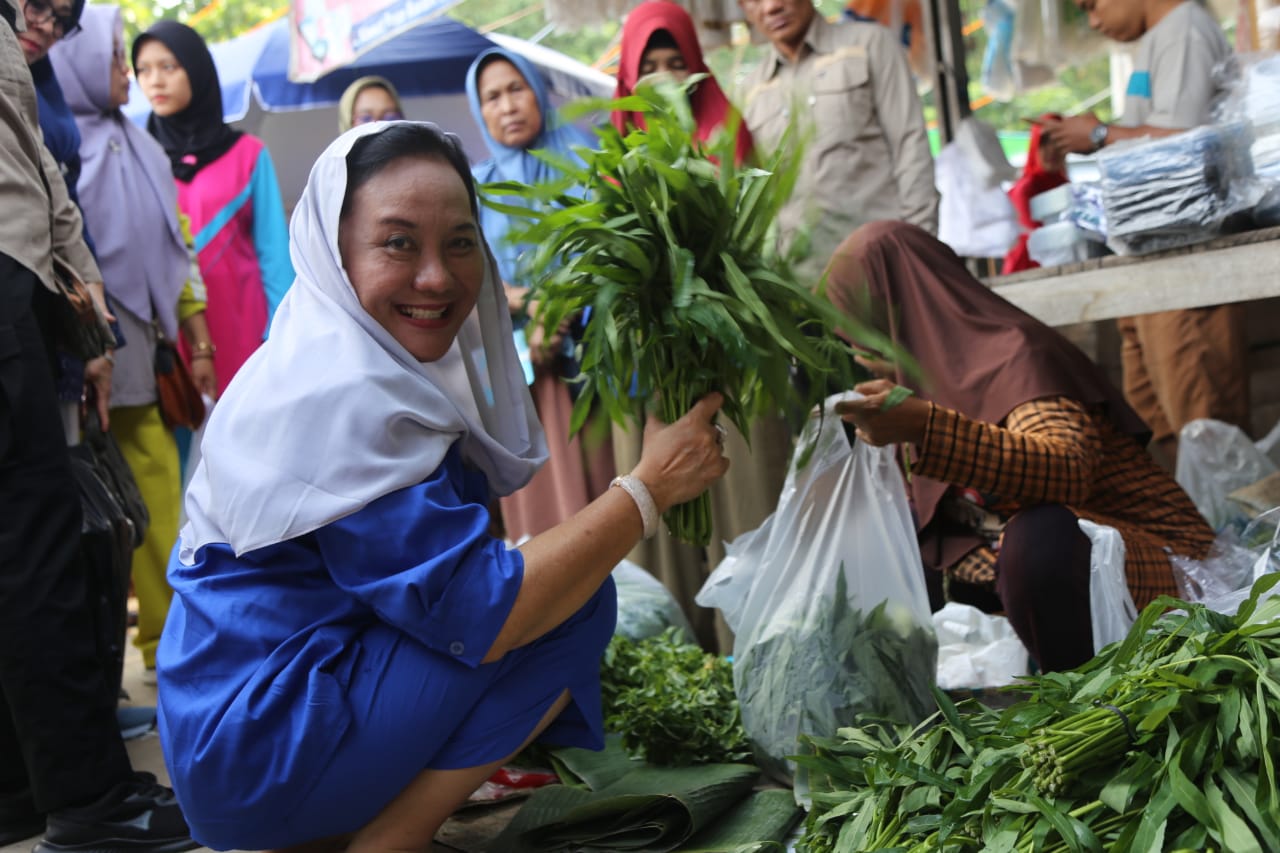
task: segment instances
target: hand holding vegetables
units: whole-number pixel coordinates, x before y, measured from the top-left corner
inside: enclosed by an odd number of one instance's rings
[[[729,462],[722,454],[722,447],[713,420],[725,400],[721,394],[713,392],[700,399],[685,415],[669,425],[663,425],[657,417],[651,417],[646,425],[641,460],[632,473],[646,485],[660,513],[699,496],[728,470]]]
[[[856,425],[858,437],[872,446],[882,446],[890,444],[919,443],[923,440],[932,406],[929,402],[909,395],[906,389],[887,379],[877,379],[855,385],[854,390],[863,395],[864,399],[844,401],[836,405],[836,411],[845,421]]]

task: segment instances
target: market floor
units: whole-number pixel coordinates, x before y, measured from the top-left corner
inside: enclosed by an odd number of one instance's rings
[[[432,853],[480,853],[505,827],[519,807],[519,801],[496,806],[469,809],[447,822],[440,832],[438,842],[432,847]],[[164,784],[168,782],[158,736],[153,731],[144,736],[128,741],[126,745],[135,769],[153,772]],[[155,688],[142,684],[143,666],[140,654],[130,643],[124,671],[124,687],[135,705],[155,705]],[[0,853],[29,853],[39,836],[29,840],[0,847]]]

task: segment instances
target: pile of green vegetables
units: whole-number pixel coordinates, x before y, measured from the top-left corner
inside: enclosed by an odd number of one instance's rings
[[[841,730],[836,738],[808,738],[815,753],[796,760],[809,769],[814,802],[799,849],[811,853],[884,850],[921,851],[1127,851],[1206,850],[1240,853],[1280,850],[1280,794],[1276,786],[1276,735],[1280,722],[1280,596],[1266,597],[1280,575],[1261,578],[1235,617],[1163,597],[1145,608],[1129,635],[1077,670],[1030,679],[1031,698],[999,713],[978,705],[962,713],[939,692],[940,713],[914,730],[873,724]]]
[[[733,685],[731,663],[723,657],[704,652],[700,647],[683,642],[679,628],[670,628],[658,636],[636,642],[616,634],[606,651],[601,670],[605,730],[621,734],[623,746],[632,756],[660,766],[676,766],[740,762],[751,757]]]
[[[791,138],[757,166],[735,163],[735,127],[728,127],[708,144],[699,141],[685,88],[697,84],[696,76],[684,88],[665,83],[641,85],[633,96],[616,101],[589,101],[576,107],[580,111],[620,109],[645,115],[646,129],[622,133],[608,123],[597,128],[599,151],[578,150],[584,164],[543,152],[536,153],[563,172],[564,179],[537,186],[502,181],[483,187],[484,204],[530,224],[512,229],[512,240],[529,247],[528,270],[536,285],[537,319],[550,333],[590,308],[589,320],[579,350],[583,379],[570,426],[577,431],[597,404],[618,424],[642,423],[649,407],[666,423],[674,421],[711,390],[725,393],[724,413],[745,436],[754,417],[765,412],[806,411],[825,396],[829,381],[841,388],[851,388],[858,374],[848,346],[831,333],[837,329],[874,352],[897,352],[886,339],[846,317],[826,300],[817,282],[797,282],[786,260],[775,253],[774,220],[794,187],[803,146]],[[709,498],[705,495],[666,514],[671,534],[694,545],[707,545],[711,535]],[[512,196],[534,202],[531,209],[499,200]]]
[[[908,608],[888,599],[866,612],[850,606],[843,566],[834,597],[808,605],[785,627],[772,626],[766,638],[741,650],[734,670],[735,682],[757,762],[775,778],[789,782],[794,777],[785,759],[797,752],[802,735],[831,732],[865,714],[912,725],[926,718],[935,708],[933,692],[938,646],[931,628],[917,624]],[[803,776],[796,780],[803,789]]]

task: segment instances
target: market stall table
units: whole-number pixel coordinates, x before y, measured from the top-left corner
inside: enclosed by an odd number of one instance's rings
[[[1120,383],[1120,339],[1112,319],[1138,314],[1234,302],[1255,301],[1247,313],[1252,422],[1255,435],[1266,434],[1280,417],[1280,227],[1228,235],[1199,245],[1136,257],[1113,256],[986,279],[995,291],[1049,325],[1058,327]]]
[[[1110,256],[987,279],[987,283],[1000,295],[1052,327],[1111,319],[1131,315],[1269,298],[1280,296],[1280,226],[1230,235],[1198,245],[1135,257]]]

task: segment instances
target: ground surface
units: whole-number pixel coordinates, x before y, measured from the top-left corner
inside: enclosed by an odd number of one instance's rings
[[[487,843],[498,835],[518,809],[519,801],[504,805],[467,809],[446,824],[440,834],[439,841],[433,849],[435,853],[476,853],[485,850]],[[128,742],[127,747],[135,769],[153,772],[163,781],[167,783],[167,775],[162,758],[159,737],[153,732]],[[142,684],[143,666],[140,653],[130,645],[126,660],[123,686],[131,698],[131,704],[155,705],[155,688]],[[28,853],[39,838],[35,837],[26,841],[0,847],[0,853]]]

